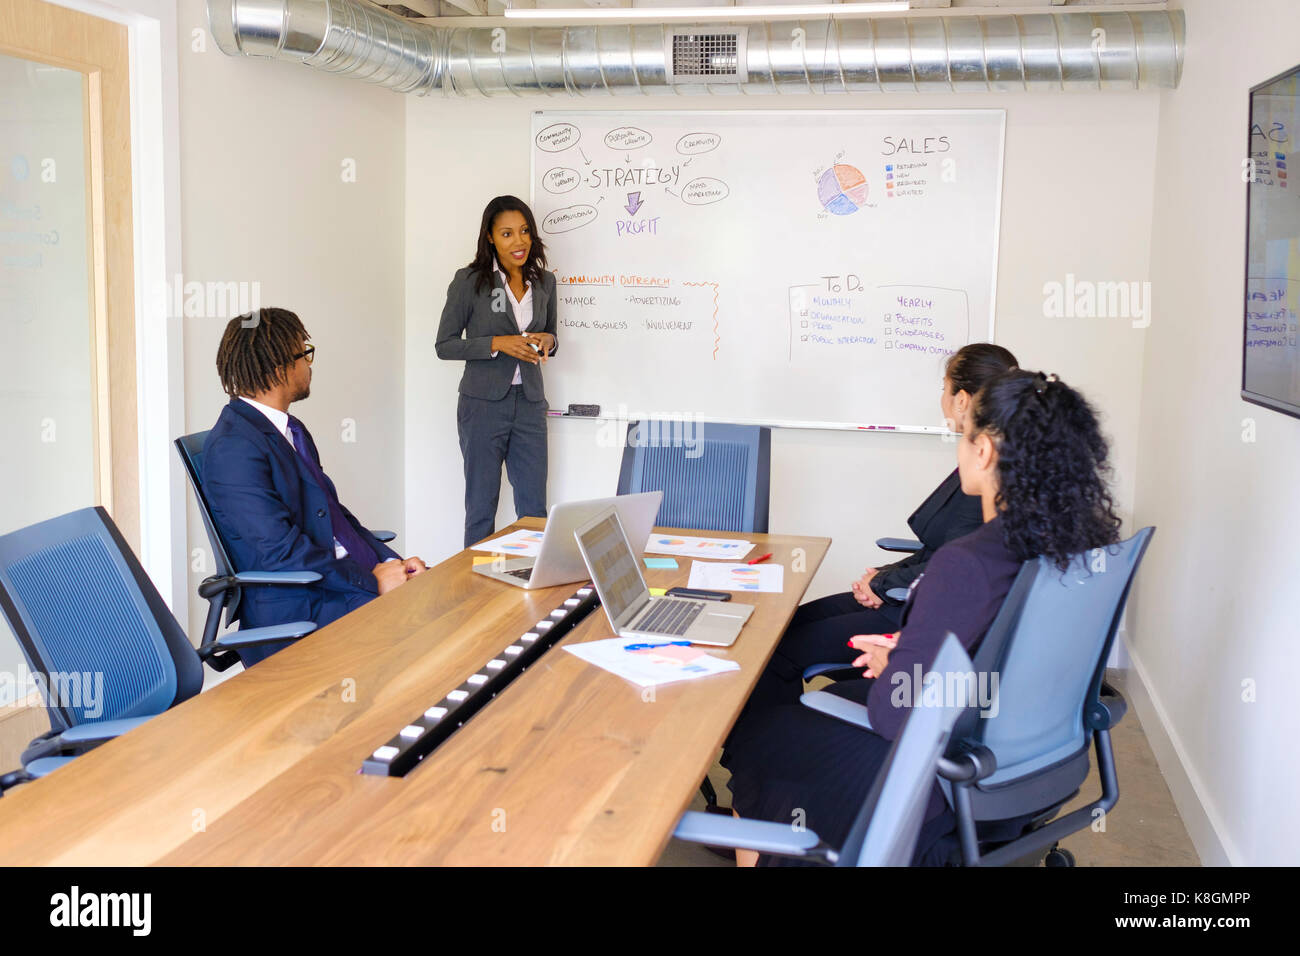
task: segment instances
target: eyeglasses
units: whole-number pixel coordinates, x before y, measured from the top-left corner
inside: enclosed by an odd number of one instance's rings
[[[293,360],[295,361],[305,357],[309,365],[314,361],[314,354],[317,348],[313,345],[308,345],[304,351],[293,356]]]

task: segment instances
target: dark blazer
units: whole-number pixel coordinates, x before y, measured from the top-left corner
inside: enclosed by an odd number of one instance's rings
[[[895,674],[913,675],[913,669],[930,667],[948,633],[955,634],[965,650],[973,656],[1000,609],[1023,563],[1006,546],[1003,535],[1003,520],[1000,515],[942,548],[933,558],[903,618],[897,646],[890,654],[886,668],[871,684],[867,697],[872,731],[891,740],[896,737],[910,706],[901,704],[891,695],[900,683]]]
[[[545,401],[541,366],[522,362],[501,352],[492,358],[491,338],[500,335],[516,335],[520,333],[506,289],[504,273],[492,272],[492,282],[481,291],[476,291],[475,278],[466,266],[457,271],[449,286],[436,338],[435,349],[439,359],[466,361],[459,389],[460,394],[480,399],[499,400],[505,397],[511,385],[516,365],[521,369],[521,381],[525,397],[531,401]],[[554,355],[558,347],[556,295],[556,280],[553,272],[543,271],[541,280],[532,286],[532,320],[525,331],[546,332],[556,337],[556,346],[548,355]],[[495,301],[504,308],[493,309],[495,288],[501,290]]]
[[[909,526],[924,547],[899,561],[880,567],[871,582],[871,588],[879,597],[891,604],[899,603],[886,598],[886,591],[895,588],[908,588],[925,569],[927,563],[938,549],[948,542],[972,533],[983,524],[981,498],[961,493],[959,471],[955,470],[936,488],[908,519]]]
[[[236,398],[223,409],[204,446],[203,486],[215,520],[237,569],[270,571],[287,570],[316,571],[323,577],[314,585],[246,587],[234,615],[246,628],[305,620],[313,621],[322,626],[378,596],[377,582],[371,569],[346,558],[336,559],[326,493],[309,474],[292,445],[258,409]],[[357,532],[372,546],[382,562],[400,556],[375,538],[344,508],[344,514]],[[267,656],[260,648],[240,651],[246,665]],[[319,454],[308,432],[308,451],[319,465]],[[332,482],[326,477],[330,493],[336,494]]]

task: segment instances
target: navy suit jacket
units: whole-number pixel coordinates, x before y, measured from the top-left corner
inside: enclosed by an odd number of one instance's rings
[[[378,596],[377,581],[370,567],[363,567],[349,558],[336,559],[326,493],[310,475],[292,445],[257,408],[235,398],[222,411],[204,445],[203,486],[215,521],[237,570],[282,571],[316,571],[323,576],[317,584],[299,586],[260,586],[244,588],[234,616],[246,628],[308,620],[323,626]],[[378,540],[343,507],[347,520],[384,561],[400,556]],[[269,645],[240,651],[246,667],[288,645]],[[319,465],[319,454],[304,425],[309,453]],[[336,494],[332,482],[326,477],[330,494]]]

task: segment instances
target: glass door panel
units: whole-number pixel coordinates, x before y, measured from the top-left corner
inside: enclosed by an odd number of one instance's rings
[[[96,374],[86,144],[86,76],[81,72],[0,54],[0,410],[0,443],[6,466],[0,469],[0,534],[104,500],[97,453]],[[6,675],[26,675],[22,657],[4,621],[0,617],[0,705],[7,703]]]

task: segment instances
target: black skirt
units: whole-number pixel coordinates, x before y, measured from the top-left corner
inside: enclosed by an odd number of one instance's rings
[[[746,708],[727,741],[722,763],[731,773],[732,806],[741,817],[790,824],[815,832],[823,842],[838,849],[844,842],[894,742],[799,704]],[[936,783],[932,790],[913,865],[933,865],[945,862],[951,851],[955,820]],[[865,704],[872,681],[862,678],[837,682],[829,690],[837,695]],[[797,859],[760,855],[759,866],[805,865]]]
[[[825,663],[842,663],[847,667],[861,652],[848,647],[847,642],[853,635],[891,633],[897,630],[902,606],[887,606],[877,609],[868,609],[859,604],[849,591],[802,604],[797,610],[747,701],[747,708],[762,708],[796,703],[803,691],[802,672],[810,665]]]

